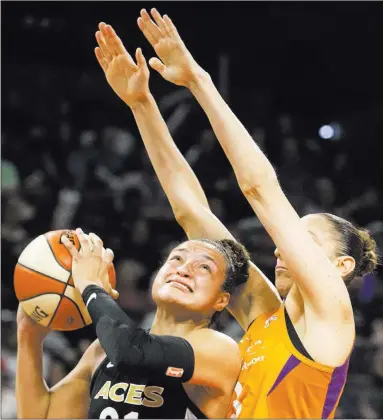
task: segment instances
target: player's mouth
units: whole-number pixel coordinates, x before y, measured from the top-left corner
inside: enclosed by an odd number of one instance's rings
[[[185,292],[189,293],[193,293],[193,291],[191,287],[187,284],[184,282],[180,280],[172,279],[174,280],[168,280],[167,283],[171,284],[171,286],[175,287]]]

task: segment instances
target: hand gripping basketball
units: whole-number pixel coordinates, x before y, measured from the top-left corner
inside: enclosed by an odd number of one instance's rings
[[[81,294],[88,285],[97,285],[101,287],[116,300],[118,296],[118,292],[111,287],[108,275],[108,265],[113,261],[114,255],[112,250],[103,248],[103,241],[95,234],[91,232],[88,236],[79,227],[76,232],[80,245],[80,250],[78,251],[72,242],[64,235],[62,237],[62,242],[71,254],[72,258],[72,272],[73,282]]]

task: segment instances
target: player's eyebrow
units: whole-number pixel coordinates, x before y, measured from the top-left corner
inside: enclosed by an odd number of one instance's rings
[[[173,250],[173,252],[178,251],[185,252],[189,251],[187,249],[183,248],[177,248]]]
[[[202,254],[202,257],[211,261],[218,267],[217,263],[216,262],[213,258],[206,254]],[[180,247],[182,248],[177,248],[172,251],[174,252],[178,251],[181,252],[188,252],[188,250],[184,248]]]

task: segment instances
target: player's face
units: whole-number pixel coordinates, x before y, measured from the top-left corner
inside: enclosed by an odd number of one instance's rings
[[[226,261],[223,255],[212,245],[197,241],[187,241],[173,249],[165,263],[159,271],[153,283],[152,293],[154,301],[159,305],[168,304],[175,304],[193,312],[197,312],[210,316],[218,310],[222,310],[227,304],[229,299],[229,294],[222,291],[222,287],[226,274]]]
[[[330,226],[325,218],[318,214],[311,214],[313,215],[308,215],[302,218],[301,221],[315,241],[323,250],[330,259],[333,259],[336,252],[337,245]],[[276,280],[276,287],[279,293],[282,298],[286,297],[294,282],[281,254],[277,248],[274,253],[277,258],[275,270]]]

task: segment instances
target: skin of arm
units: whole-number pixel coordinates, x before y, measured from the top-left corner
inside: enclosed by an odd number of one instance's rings
[[[186,47],[171,19],[167,15],[162,16],[153,8],[151,12],[153,20],[145,10],[141,10],[141,16],[138,20],[138,26],[153,47],[159,58],[152,58],[148,63],[167,80],[178,85],[188,87],[205,112],[220,143],[233,168],[239,185],[244,195],[273,240],[288,267],[303,298],[305,307],[315,320],[330,320],[331,325],[337,324],[336,330],[345,322],[351,325],[353,321],[351,302],[344,282],[334,265],[302,224],[300,218],[287,199],[280,186],[274,168],[219,93],[210,77],[196,62]]]
[[[100,23],[100,34],[97,39],[101,50],[95,53],[107,76],[108,82],[124,102],[131,108],[149,157],[171,206],[176,219],[185,232],[189,239],[206,237],[213,240],[226,239],[234,239],[230,232],[211,211],[205,194],[195,174],[175,144],[148,86],[149,73],[145,61],[140,50],[136,53],[137,63],[136,66],[112,28],[102,23]],[[228,309],[238,321],[245,330],[252,321],[260,314],[278,308],[280,304],[279,296],[271,283],[253,263],[251,263],[249,279],[246,284],[239,287],[237,292],[232,296]],[[105,57],[110,55],[114,47],[118,52],[116,59],[120,56],[126,57],[125,66],[132,66],[137,72],[129,77],[120,75],[122,70],[112,72],[114,63],[106,63]],[[141,85],[136,84],[130,89],[126,87],[132,85],[132,76],[141,76]],[[100,51],[108,51],[101,57]],[[118,45],[118,49],[113,46]]]
[[[352,314],[351,304],[347,290],[343,280],[333,264],[302,224],[300,218],[283,192],[278,181],[276,172],[267,158],[256,144],[250,135],[225,102],[208,76],[202,76],[195,79],[191,86],[191,90],[210,120],[215,133],[234,170],[241,190],[278,248],[287,266],[291,272],[304,299],[305,304],[314,314],[332,321],[338,320],[342,322]]]
[[[95,342],[88,348],[75,368],[63,379],[49,390],[43,378],[42,361],[43,354],[42,350],[44,337],[48,334],[49,329],[39,325],[29,318],[20,307],[18,311],[18,341],[16,387],[16,395],[18,418],[86,418],[89,405],[89,386],[97,350],[100,346]]]

